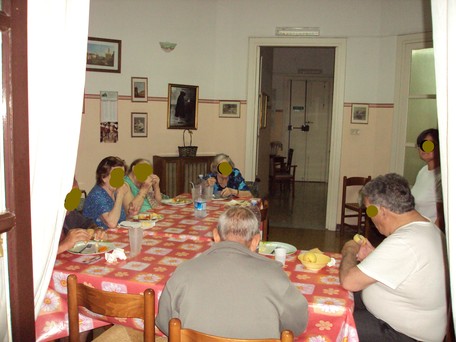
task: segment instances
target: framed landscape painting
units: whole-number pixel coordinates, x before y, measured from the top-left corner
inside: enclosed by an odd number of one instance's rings
[[[132,77],[131,80],[131,101],[134,102],[147,102],[148,100],[148,80],[147,78],[139,77]]]
[[[87,63],[86,70],[89,71],[106,72],[121,73],[121,41],[119,40],[90,37],[88,38],[87,57]]]
[[[240,116],[240,102],[238,101],[220,101],[219,113],[219,117],[224,118],[239,118]]]

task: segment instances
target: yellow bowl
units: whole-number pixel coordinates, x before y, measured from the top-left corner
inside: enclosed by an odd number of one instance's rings
[[[323,268],[330,262],[331,258],[321,253],[311,253],[316,257],[314,258],[309,258],[308,252],[304,254],[299,254],[298,258],[304,266],[306,268],[310,270],[319,270]],[[309,261],[309,259],[316,260],[314,261]]]

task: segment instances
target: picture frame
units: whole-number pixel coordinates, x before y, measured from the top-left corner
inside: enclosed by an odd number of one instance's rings
[[[259,105],[260,111],[260,128],[266,128],[267,126],[267,112],[269,100],[269,96],[265,93],[262,93],[260,97],[260,107]]]
[[[352,104],[352,108],[351,121],[352,124],[368,124],[369,105],[365,104]]]
[[[196,130],[198,121],[198,107],[199,87],[192,85],[168,84],[168,121],[167,119],[168,129],[187,129]]]
[[[238,101],[220,101],[219,106],[219,117],[222,118],[240,118],[240,102]]]
[[[121,40],[109,39],[92,37],[88,37],[87,53],[86,62],[87,63],[86,68],[87,71],[121,73]]]
[[[142,112],[132,112],[131,115],[131,137],[147,137],[148,135],[148,113]]]
[[[132,77],[131,80],[131,101],[134,102],[148,102],[148,79],[145,77]]]

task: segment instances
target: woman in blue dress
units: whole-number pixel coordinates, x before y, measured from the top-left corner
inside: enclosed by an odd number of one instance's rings
[[[139,208],[135,208],[132,204],[133,196],[128,185],[123,180],[126,169],[126,164],[121,158],[110,156],[103,159],[99,164],[96,171],[96,184],[89,193],[84,202],[83,215],[94,220],[97,225],[105,229],[117,227],[119,222],[126,220],[127,214],[134,215],[139,212]],[[119,171],[114,170],[119,169]]]

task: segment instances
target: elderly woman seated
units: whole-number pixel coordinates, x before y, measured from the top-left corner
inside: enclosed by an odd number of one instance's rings
[[[160,188],[160,180],[158,176],[152,173],[152,167],[150,162],[145,159],[137,159],[131,163],[128,173],[124,178],[124,180],[130,187],[133,196],[138,197],[139,201],[134,204],[141,205],[140,212],[145,212],[158,205],[162,199]]]
[[[126,220],[127,215],[134,215],[138,213],[140,206],[135,204],[134,199],[139,200],[133,197],[129,186],[125,183],[123,178],[125,174],[126,166],[124,161],[118,157],[110,156],[103,159],[99,164],[96,171],[96,184],[89,193],[84,203],[83,215],[94,220],[97,225],[107,229],[116,227],[120,221]]]
[[[236,168],[234,163],[228,155],[222,153],[215,156],[213,161],[211,164],[211,172],[206,177],[207,181],[209,185],[214,185],[214,194],[219,194],[223,197],[235,196],[242,197],[251,197],[252,195],[240,171]]]

